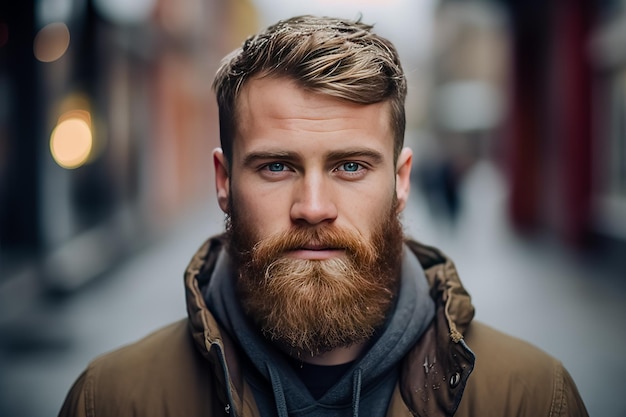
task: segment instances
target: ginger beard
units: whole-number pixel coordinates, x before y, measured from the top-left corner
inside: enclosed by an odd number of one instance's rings
[[[341,347],[346,347],[368,340],[384,322],[397,292],[403,239],[403,234],[394,199],[386,218],[374,227],[372,237],[368,240],[355,232],[330,225],[316,226],[295,226],[289,230],[261,239],[255,237],[254,230],[235,210],[236,205],[231,201],[231,216],[227,224],[229,239],[229,252],[239,269],[237,288],[241,304],[248,317],[258,326],[265,337],[293,356],[308,354],[314,356]],[[289,251],[301,248],[313,241],[326,247],[344,249],[344,254],[335,258],[320,260],[296,259],[287,255]]]

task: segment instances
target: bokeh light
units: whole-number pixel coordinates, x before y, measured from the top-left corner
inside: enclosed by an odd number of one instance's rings
[[[56,163],[64,168],[71,169],[78,168],[87,162],[92,151],[93,147],[93,137],[91,123],[91,117],[88,111],[80,110],[73,110],[64,114],[59,120],[59,122],[51,134],[50,143],[50,147],[51,153]]]
[[[58,22],[54,23],[51,23],[42,28],[37,34],[34,40],[33,50],[36,58],[42,62],[52,62],[57,60],[63,56],[69,47],[70,41],[70,33],[68,27],[63,23]]]

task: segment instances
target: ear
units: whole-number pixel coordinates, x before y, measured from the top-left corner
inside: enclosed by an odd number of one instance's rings
[[[217,148],[213,150],[213,159],[215,171],[216,193],[218,204],[221,209],[224,213],[229,213],[228,200],[229,202],[230,182],[228,164],[221,148]]]
[[[397,210],[399,212],[403,211],[406,206],[408,199],[410,188],[410,182],[412,159],[413,154],[411,149],[405,146],[401,151],[398,157],[396,172],[396,193],[398,205]]]

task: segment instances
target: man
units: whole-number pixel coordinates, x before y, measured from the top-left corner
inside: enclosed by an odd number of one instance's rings
[[[408,199],[412,153],[404,144],[406,82],[393,44],[371,32],[371,27],[359,22],[305,16],[282,21],[249,40],[225,60],[214,81],[220,113],[221,148],[214,152],[218,204],[228,216],[226,234],[210,239],[194,256],[185,274],[189,318],[165,328],[132,345],[96,359],[78,379],[66,399],[60,416],[358,416],[587,416],[586,411],[572,379],[560,363],[534,347],[471,320],[475,311],[451,261],[437,250],[404,238],[398,218]]]

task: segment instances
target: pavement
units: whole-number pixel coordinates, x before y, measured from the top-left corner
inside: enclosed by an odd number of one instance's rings
[[[432,214],[420,193],[415,191],[403,216],[407,234],[423,242],[437,246],[454,259],[464,284],[472,296],[476,309],[476,318],[510,334],[523,338],[560,359],[573,376],[591,416],[626,417],[626,403],[621,401],[626,389],[626,356],[624,350],[626,335],[619,330],[626,316],[626,274],[595,256],[583,255],[566,247],[551,237],[537,236],[522,238],[511,230],[505,216],[506,190],[495,168],[487,163],[479,163],[465,179],[461,191],[462,209],[456,223]],[[208,236],[221,230],[223,218],[213,199],[209,199],[184,215],[158,239],[71,296],[43,300],[29,316],[23,318],[23,333],[0,351],[0,417],[46,417],[56,415],[70,386],[91,359],[98,355],[134,341],[152,331],[186,315],[183,286],[183,272],[191,256]]]

